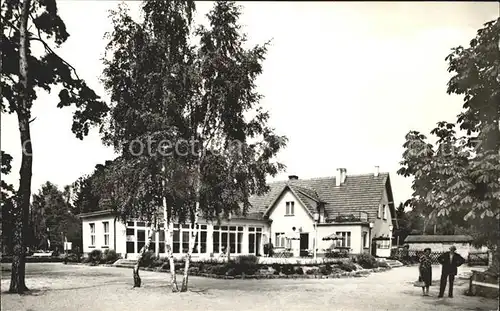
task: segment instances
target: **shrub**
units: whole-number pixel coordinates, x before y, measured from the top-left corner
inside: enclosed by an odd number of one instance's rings
[[[151,267],[153,266],[153,262],[157,259],[154,252],[152,251],[147,251],[143,256],[139,263],[140,266],[143,267]]]
[[[77,254],[71,253],[69,254],[65,257],[65,261],[70,262],[79,262],[80,260],[79,256]]]
[[[281,272],[282,265],[275,263],[273,263],[271,267],[274,269],[275,273],[276,274],[282,273]]]
[[[330,264],[326,264],[319,267],[319,272],[324,275],[328,275],[331,274],[333,270],[331,265]]]
[[[95,249],[97,250],[92,250],[89,254],[88,258],[88,262],[95,264],[98,264],[102,262],[103,258],[103,254],[101,250]]]
[[[302,268],[303,267],[295,267],[294,272],[295,274],[302,275],[304,274],[304,272]]]
[[[315,274],[316,270],[316,269],[313,268],[306,271],[307,276],[308,275],[312,275]]]
[[[294,274],[294,266],[291,264],[283,264],[281,267],[281,272],[286,275],[290,275]]]
[[[377,261],[374,256],[373,256],[370,254],[360,254],[355,257],[355,262],[365,269],[369,269],[377,267]]]
[[[120,257],[116,252],[115,250],[111,249],[106,249],[103,254],[103,262],[106,263],[113,263],[119,259]]]
[[[338,265],[338,266],[341,270],[349,272],[354,271],[356,270],[356,266],[351,262],[343,262]]]

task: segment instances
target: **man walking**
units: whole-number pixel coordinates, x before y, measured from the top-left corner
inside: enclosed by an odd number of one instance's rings
[[[448,297],[453,298],[453,285],[455,276],[457,273],[457,267],[461,266],[465,261],[463,257],[456,253],[456,246],[451,246],[448,252],[443,253],[442,255],[438,257],[438,261],[442,266],[441,278],[440,283],[440,290],[438,298],[442,298],[446,287],[447,279],[449,280],[449,291]]]

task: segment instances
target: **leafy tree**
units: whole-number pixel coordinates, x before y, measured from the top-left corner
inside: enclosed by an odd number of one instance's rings
[[[43,248],[48,246],[47,240],[50,240],[50,244],[52,249],[56,248],[63,251],[63,237],[65,237],[76,246],[81,245],[81,223],[78,217],[72,213],[72,207],[67,197],[68,187],[65,187],[65,191],[60,191],[57,186],[47,181],[41,188],[37,194],[33,195],[32,214],[31,220],[32,220],[35,241],[33,246],[39,248]]]
[[[85,175],[77,179],[71,186],[71,193],[66,192],[65,196],[68,201],[73,200],[72,208],[75,215],[106,209],[108,207],[105,203],[110,201],[108,200],[111,193],[104,191],[108,189],[100,189],[103,185],[104,176],[106,169],[112,165],[113,161],[106,161],[104,165],[100,164],[96,165],[92,175]]]
[[[287,139],[278,135],[266,124],[269,116],[259,105],[260,96],[255,90],[255,80],[261,72],[267,45],[244,49],[245,36],[241,34],[238,22],[240,8],[231,2],[217,2],[208,16],[210,28],[198,27],[193,33],[189,26],[195,3],[171,1],[147,1],[142,8],[145,19],[143,23],[135,23],[122,8],[113,16],[114,30],[107,50],[113,52],[112,59],[106,61],[105,84],[113,99],[112,116],[104,141],[114,145],[121,154],[112,173],[106,174],[118,193],[116,206],[124,218],[137,217],[152,220],[158,219],[157,207],[163,205],[167,250],[170,257],[171,233],[169,226],[172,221],[191,223],[190,241],[181,291],[187,291],[189,264],[194,246],[199,218],[219,220],[232,214],[244,214],[250,206],[248,199],[253,193],[263,193],[267,188],[265,182],[266,175],[275,175],[284,166],[271,160],[285,144]],[[201,39],[198,45],[189,45],[192,34]],[[133,285],[140,286],[137,269]],[[151,146],[147,152],[139,146]],[[173,279],[173,290],[178,289]],[[141,253],[147,249],[148,242]]]
[[[500,37],[500,19],[486,23],[484,28],[480,29],[468,48],[456,47],[446,59],[449,64],[449,70],[453,75],[448,84],[448,93],[463,95],[464,99],[463,111],[458,115],[457,124],[465,134],[459,137],[454,123],[439,122],[437,128],[430,132],[437,138],[436,148],[426,142],[426,137],[418,132],[412,131],[407,135],[400,174],[414,177],[413,187],[414,191],[410,204],[414,206],[425,205],[432,209],[432,214],[437,216],[448,215],[454,211],[460,211],[456,214],[464,213],[469,228],[476,238],[476,245],[487,245],[494,254],[494,261],[491,269],[498,273],[498,261],[499,253],[498,242],[500,211],[500,130],[499,126],[500,112],[500,80],[498,76],[500,69],[500,52],[498,44]]]
[[[57,12],[57,6],[55,0],[7,0],[2,2],[1,16],[2,32],[1,48],[2,58],[2,68],[0,84],[3,97],[0,108],[2,112],[16,113],[18,119],[22,152],[19,187],[14,205],[16,224],[14,232],[14,255],[12,265],[11,283],[9,291],[21,293],[29,289],[25,286],[25,239],[28,229],[31,191],[32,161],[33,157],[31,143],[30,124],[33,120],[31,113],[32,103],[37,99],[37,90],[50,91],[54,85],[62,86],[57,106],[61,108],[75,104],[76,110],[73,117],[72,131],[80,139],[87,135],[90,127],[99,124],[108,109],[106,105],[78,76],[73,67],[58,56],[48,43],[50,39],[58,46],[65,42],[69,35],[63,22]],[[45,51],[40,55],[35,55],[31,49],[31,44],[39,44]]]

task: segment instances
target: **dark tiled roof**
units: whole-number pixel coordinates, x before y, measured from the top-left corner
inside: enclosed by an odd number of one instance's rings
[[[454,243],[455,242],[463,243],[464,242],[470,242],[474,239],[470,236],[466,235],[411,235],[407,236],[404,242],[407,243],[433,243],[450,242]]]
[[[287,185],[296,193],[310,211],[312,213],[316,210],[316,206],[312,206],[303,197],[307,197],[317,202],[323,202],[328,216],[332,217],[338,213],[349,213],[366,212],[371,220],[377,217],[378,208],[384,190],[387,185],[390,191],[389,173],[382,173],[375,177],[373,174],[359,175],[347,175],[344,183],[339,188],[335,184],[335,177],[291,180],[275,182],[269,184],[270,190],[264,196],[251,196],[252,211],[266,212],[282,192]],[[392,201],[392,193],[389,193],[389,201]]]
[[[86,218],[98,216],[109,215],[113,215],[114,213],[114,211],[110,209],[106,209],[108,210],[102,210],[85,213],[80,214],[76,215],[81,218]]]

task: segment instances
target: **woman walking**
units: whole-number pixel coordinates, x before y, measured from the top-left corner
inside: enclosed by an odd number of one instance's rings
[[[429,287],[431,286],[432,280],[432,262],[430,256],[431,252],[431,248],[425,248],[423,253],[421,257],[420,255],[419,262],[420,262],[419,269],[420,276],[419,277],[419,282],[423,282],[422,291],[424,296],[428,296],[429,294]]]

